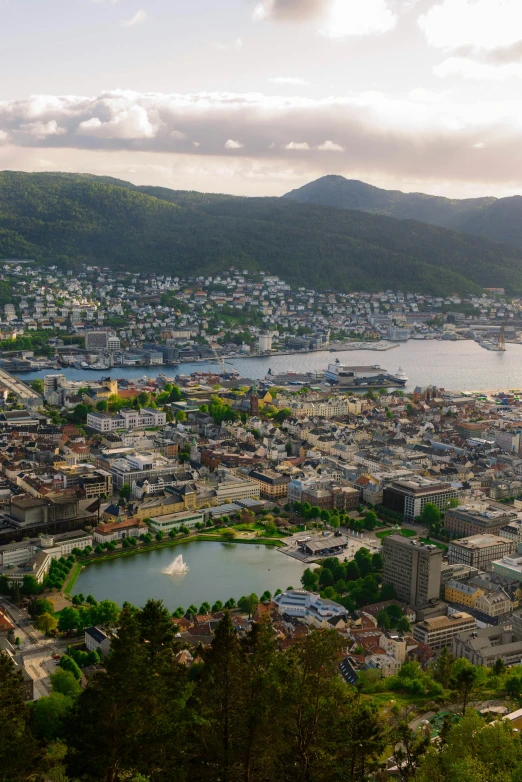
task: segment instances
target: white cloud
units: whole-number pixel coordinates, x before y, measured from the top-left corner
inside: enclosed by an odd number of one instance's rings
[[[241,38],[237,38],[234,41],[228,42],[215,41],[212,45],[219,51],[240,50],[243,46],[243,41]]]
[[[283,146],[284,149],[294,151],[306,151],[310,150],[310,145],[306,142],[297,142],[291,141]]]
[[[327,37],[337,39],[353,36],[360,36],[385,33],[394,28],[397,20],[396,9],[402,11],[412,7],[416,0],[261,0],[255,7],[252,18],[256,21],[270,20],[275,21],[300,22],[315,21],[318,25],[318,31]]]
[[[478,142],[474,144],[473,143],[473,148],[479,150],[483,149],[487,146],[482,142]]]
[[[301,96],[266,95],[261,93],[202,92],[198,93],[142,93],[114,90],[91,97],[38,95],[11,101],[0,101],[0,147],[18,150],[16,163],[31,155],[31,147],[40,151],[38,157],[48,158],[53,150],[71,150],[68,158],[84,159],[77,151],[124,153],[129,157],[154,153],[175,160],[185,155],[201,162],[211,158],[225,167],[233,160],[264,162],[272,169],[296,166],[306,156],[307,170],[316,173],[331,171],[332,158],[339,173],[367,172],[414,181],[426,180],[512,182],[522,182],[522,98],[481,100],[458,101],[450,94],[413,91],[406,96],[369,91],[317,99]],[[476,144],[483,144],[478,165]]]
[[[429,44],[435,47],[446,49],[456,49],[462,47],[471,47],[484,50],[492,50],[503,47],[509,47],[519,42],[522,37],[522,0],[443,0],[427,11],[427,13],[419,17],[419,25],[423,31]]]
[[[133,16],[126,20],[121,20],[121,25],[127,27],[135,26],[142,23],[146,20],[147,16],[147,12],[143,9],[139,9]]]
[[[44,123],[40,121],[24,124],[20,126],[20,130],[31,135],[42,138],[49,136],[65,134],[67,132],[65,128],[59,126],[56,120],[49,120],[48,122]]]
[[[330,140],[326,140],[326,141],[316,147],[320,151],[344,152],[344,147]]]
[[[488,62],[484,62],[465,57],[452,57],[433,67],[434,74],[442,78],[455,76],[459,76],[467,79],[499,81],[514,77],[522,78],[522,63],[510,63],[495,65]]]
[[[283,84],[299,86],[300,85],[308,85],[311,83],[301,78],[295,77],[273,77],[268,79],[269,82],[277,84]]]
[[[392,11],[387,0],[332,0],[326,16],[325,24],[320,28],[320,32],[327,37],[336,39],[351,36],[360,36],[386,33],[394,28],[398,18]]]

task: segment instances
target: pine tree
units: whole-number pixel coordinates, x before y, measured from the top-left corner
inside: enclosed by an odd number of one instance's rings
[[[22,673],[16,670],[15,665],[5,653],[0,653],[0,782],[16,782],[27,779],[30,773],[37,770],[40,754],[35,740],[29,728],[29,711],[24,701],[24,686]]]

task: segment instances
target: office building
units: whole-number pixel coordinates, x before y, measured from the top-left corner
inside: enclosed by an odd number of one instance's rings
[[[445,511],[451,499],[457,498],[457,492],[450,484],[432,480],[419,476],[413,476],[405,480],[394,481],[391,485],[383,488],[383,499],[382,503],[384,507],[403,515],[405,521],[412,521],[422,513],[426,504],[430,503],[436,505],[441,512]]]
[[[428,646],[434,650],[439,649],[445,646],[451,649],[453,640],[458,635],[466,632],[475,630],[477,626],[474,617],[464,611],[447,616],[443,616],[426,619],[413,627],[413,636],[415,640]]]
[[[448,549],[448,560],[449,564],[461,563],[484,571],[492,561],[516,552],[517,544],[514,542],[495,535],[485,534],[481,535],[475,535],[458,540],[450,541]]]
[[[425,606],[438,600],[440,591],[442,556],[442,550],[435,545],[427,544],[398,535],[392,535],[385,538],[383,542],[383,560],[382,583],[393,585],[398,599],[403,601],[414,607]]]
[[[460,536],[469,536],[486,533],[498,535],[501,528],[520,518],[516,511],[511,511],[503,504],[491,502],[483,502],[450,508],[446,512],[444,522],[445,529]]]
[[[85,346],[86,350],[103,350],[107,349],[108,331],[104,330],[98,330],[96,331],[87,331],[85,334]]]

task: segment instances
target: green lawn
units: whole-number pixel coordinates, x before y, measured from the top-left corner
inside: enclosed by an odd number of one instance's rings
[[[389,536],[393,534],[400,534],[405,537],[416,537],[417,533],[415,531],[408,529],[404,529],[402,528],[398,530],[389,530],[378,532],[376,533],[376,537],[382,539]]]
[[[80,562],[74,564],[69,573],[67,581],[62,591],[65,595],[70,595],[76,581],[81,571],[82,566]]]

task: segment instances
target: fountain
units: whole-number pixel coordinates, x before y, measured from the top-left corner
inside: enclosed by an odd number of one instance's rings
[[[181,553],[175,558],[171,564],[161,572],[168,575],[184,575],[189,571],[189,567],[183,561]]]

